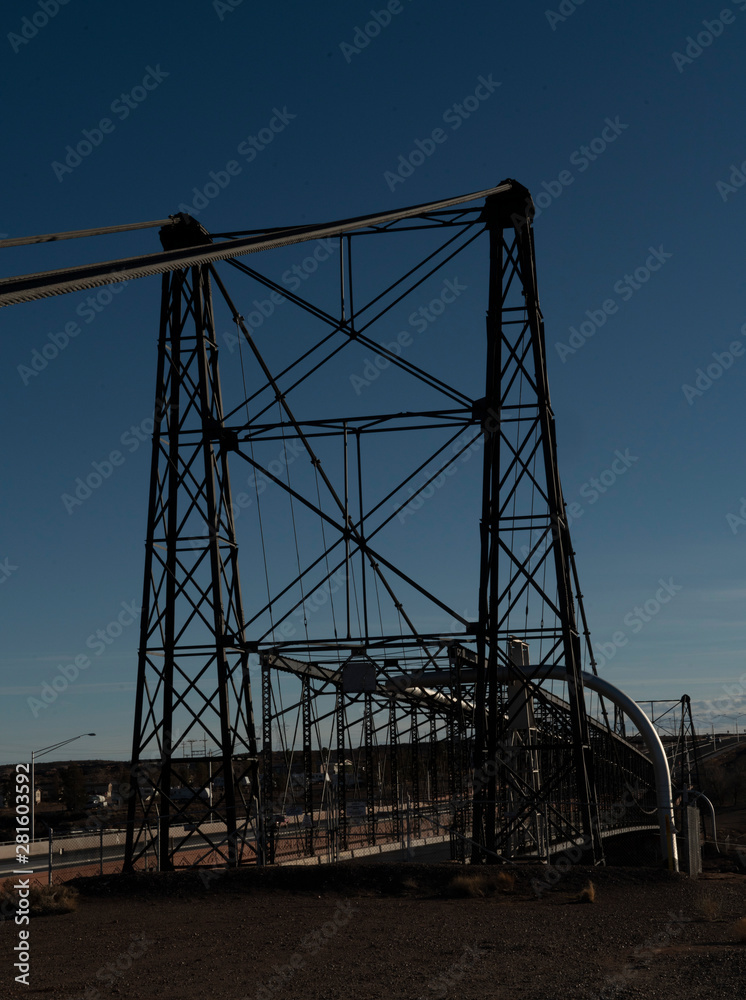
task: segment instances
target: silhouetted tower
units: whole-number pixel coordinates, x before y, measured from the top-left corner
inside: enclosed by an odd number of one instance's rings
[[[485,440],[484,455],[477,662],[487,668],[480,670],[476,693],[474,823],[472,860],[493,862],[560,837],[582,837],[595,863],[604,857],[597,829],[597,805],[582,679],[582,652],[573,596],[572,550],[558,469],[554,418],[549,397],[543,322],[538,299],[532,223],[534,209],[528,190],[513,182],[509,193],[488,197],[483,211],[490,238],[490,264],[485,397],[477,404]],[[569,713],[558,714],[536,669],[549,666],[566,668]],[[545,804],[560,783],[567,788],[567,807],[561,816]]]
[[[692,791],[701,791],[701,781],[699,769],[699,749],[697,743],[697,737],[691,711],[691,698],[685,694],[680,700],[681,709],[680,722],[674,754],[671,763],[672,781],[675,792],[680,792],[685,805]]]
[[[174,859],[188,849],[191,863],[203,857],[236,865],[246,850],[245,835],[256,811],[256,745],[227,457],[236,440],[224,428],[209,266],[201,265],[163,275],[155,418],[147,528],[145,570],[132,760],[134,794],[129,801],[125,867],[131,869],[150,849],[156,848],[161,869],[173,867]],[[182,225],[161,230],[165,250],[212,242],[201,227],[187,218]],[[200,759],[186,753],[186,746],[197,742],[214,749]]]

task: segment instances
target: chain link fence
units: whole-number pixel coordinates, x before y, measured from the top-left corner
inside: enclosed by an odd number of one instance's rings
[[[56,831],[49,829],[47,839],[35,840],[31,845],[27,864],[23,868],[35,882],[51,885],[60,884],[79,877],[108,874],[121,871],[124,857],[125,831],[121,829],[109,829],[102,826],[93,830]],[[6,871],[4,877],[11,877],[9,858],[15,858],[15,844],[2,844],[0,848],[0,863]],[[17,873],[21,867],[15,861],[11,869]]]
[[[416,807],[409,799],[370,810],[366,803],[350,800],[342,817],[334,806],[315,809],[311,815],[292,807],[284,812],[269,806],[244,821],[232,846],[240,864],[317,864],[385,856],[393,860],[468,861],[471,855],[470,823],[466,808],[444,798]],[[92,828],[60,832],[50,829],[46,840],[33,842],[28,868],[33,880],[48,885],[62,884],[75,878],[116,874],[124,869],[126,830],[99,825]],[[229,839],[224,823],[194,823],[173,825],[169,832],[168,854],[176,868],[226,867]],[[611,864],[638,864],[649,849],[653,864],[657,833],[637,827],[641,839],[620,838],[617,842],[607,841]],[[135,871],[160,871],[160,830],[155,826],[149,830],[133,866]],[[13,867],[14,844],[0,845],[0,862],[9,878]],[[563,849],[558,843],[551,848],[552,856]],[[649,841],[649,848],[643,849],[643,841]]]
[[[382,810],[369,814],[364,806],[351,810],[342,820],[332,812],[311,816],[307,814],[285,817],[280,823],[276,817],[269,825],[267,832],[267,858],[270,863],[291,863],[305,860],[309,863],[344,860],[400,851],[407,857],[424,846],[444,845],[444,859],[452,855],[451,842],[458,839],[453,827],[454,812],[448,801],[433,806],[415,808],[405,803],[400,810]]]

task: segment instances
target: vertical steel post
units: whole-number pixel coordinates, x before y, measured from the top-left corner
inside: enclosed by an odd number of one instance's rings
[[[365,758],[366,797],[366,813],[368,842],[374,845],[376,841],[375,786],[377,778],[373,753],[373,714],[372,695],[366,691],[364,695],[364,718],[363,722]]]
[[[439,794],[438,769],[438,751],[437,718],[434,710],[431,709],[429,723],[429,757],[428,761],[429,775],[429,805],[434,814],[437,814]]]
[[[262,675],[262,781],[261,796],[257,810],[260,823],[262,853],[265,865],[273,862],[272,828],[273,774],[272,729],[272,675],[269,663],[263,658],[261,662]]]
[[[336,694],[337,785],[337,841],[339,850],[345,850],[347,846],[346,773],[345,757],[346,753],[345,726],[344,693],[341,684],[338,684]]]
[[[301,698],[302,702],[302,729],[304,772],[304,805],[308,824],[306,828],[306,850],[309,855],[313,855],[315,851],[314,842],[314,796],[312,780],[313,759],[312,752],[312,731],[310,678],[306,676],[302,680]]]
[[[420,759],[421,761],[418,715],[417,705],[413,704],[410,712],[411,728],[410,748],[411,756],[411,799],[414,810],[414,820],[415,836],[420,837],[420,810],[421,804],[420,781]]]
[[[389,744],[388,751],[390,770],[391,813],[392,823],[392,835],[394,839],[399,839],[401,835],[400,790],[399,741],[396,711],[396,703],[393,699],[389,708]]]

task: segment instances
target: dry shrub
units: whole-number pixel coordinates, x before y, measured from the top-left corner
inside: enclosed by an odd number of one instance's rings
[[[734,924],[734,932],[736,939],[739,943],[746,944],[746,917],[742,917]]]
[[[78,891],[72,887],[64,885],[56,886],[46,886],[38,884],[31,884],[28,898],[31,916],[39,916],[68,913],[77,909],[78,901]],[[10,904],[14,909],[18,908],[19,897],[14,880],[8,879],[0,887],[0,904]]]
[[[515,887],[515,876],[511,873],[502,871],[497,873],[495,880],[497,884],[497,888],[501,891],[507,893],[513,892]]]
[[[721,914],[721,907],[719,902],[714,898],[710,896],[706,896],[701,900],[700,907],[701,916],[703,920],[712,921],[716,920]]]
[[[67,913],[76,910],[78,905],[78,891],[72,887],[64,885],[58,886],[32,886],[29,898],[32,916]]]
[[[595,887],[592,881],[589,881],[577,896],[577,901],[580,903],[595,903],[596,893]]]
[[[450,882],[448,886],[448,895],[458,898],[473,898],[485,896],[485,884],[487,881],[483,875],[473,874],[455,876]]]
[[[497,892],[508,893],[514,891],[515,881],[515,876],[507,872],[499,872],[487,875],[483,873],[475,872],[456,876],[450,881],[447,891],[447,895],[458,898],[473,898],[489,896]]]
[[[0,886],[0,903],[5,905],[9,904],[15,907],[17,902],[17,897],[13,889],[13,880],[7,878]]]

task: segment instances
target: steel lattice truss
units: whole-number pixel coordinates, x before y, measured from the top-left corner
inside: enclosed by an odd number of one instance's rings
[[[702,787],[700,771],[700,757],[705,740],[696,730],[691,707],[691,698],[684,694],[679,700],[654,699],[649,702],[649,718],[660,734],[669,762],[674,793],[676,828],[683,831],[686,827],[685,816],[686,807],[699,793]]]
[[[204,848],[206,860],[215,849],[231,863],[242,856],[237,831],[246,826],[247,804],[255,793],[256,749],[233,518],[230,503],[230,483],[223,429],[223,412],[216,349],[210,342],[212,311],[210,286],[205,272],[197,268],[164,276],[157,384],[156,425],[152,462],[133,761],[141,762],[154,755],[162,764],[151,787],[138,782],[139,800],[131,799],[127,851],[132,864],[160,830],[159,855],[163,862],[190,841],[187,831],[173,839],[172,830],[198,807],[198,823],[216,814],[226,823],[216,839],[208,833]],[[188,764],[178,751],[191,740],[218,747],[215,763],[196,788],[191,775],[193,753]],[[196,792],[176,800],[170,790],[181,786]],[[140,823],[133,825],[138,805],[141,809]]]
[[[449,832],[455,856],[464,856],[467,837],[473,840],[472,860],[496,860],[584,836],[597,862],[601,857],[592,759],[581,676],[581,649],[574,616],[569,539],[558,476],[529,218],[515,216],[528,194],[513,184],[478,208],[447,208],[383,222],[350,226],[340,236],[338,289],[333,309],[290,292],[263,270],[236,259],[229,263],[276,299],[251,300],[257,307],[286,297],[297,311],[294,323],[311,334],[300,356],[269,358],[265,347],[211,263],[193,268],[191,290],[185,294],[184,271],[164,289],[164,357],[174,358],[173,335],[186,315],[194,321],[197,354],[206,358],[187,398],[202,414],[202,442],[180,426],[164,427],[171,463],[201,469],[191,485],[206,501],[195,505],[184,476],[176,474],[175,488],[188,494],[179,504],[203,519],[207,535],[194,565],[205,565],[205,583],[186,611],[207,605],[217,624],[217,684],[201,704],[219,720],[223,775],[238,779],[231,739],[239,721],[228,715],[227,688],[235,674],[220,665],[220,650],[261,656],[262,748],[258,771],[242,770],[254,795],[260,774],[262,809],[243,803],[243,828],[236,828],[235,803],[225,795],[227,842],[200,829],[173,844],[169,804],[175,744],[159,746],[164,765],[159,777],[161,859],[178,853],[194,834],[231,863],[236,846],[254,842],[261,857],[274,861],[279,836],[275,819],[286,813],[288,797],[304,809],[304,847],[312,853],[318,829],[339,831],[337,849],[349,846],[348,798],[368,840],[400,837],[405,798],[421,825],[422,756],[430,768],[427,822]],[[490,253],[486,394],[466,393],[433,368],[417,364],[372,336],[399,304],[412,298],[479,239]],[[384,533],[475,447],[483,456],[478,618],[473,623],[391,554]],[[428,406],[328,416],[329,372],[338,358],[363,349],[416,382]],[[267,600],[252,603],[237,628],[221,621],[221,606],[238,607],[233,522],[227,472],[227,455],[252,469],[259,537],[251,562],[258,570],[261,547]],[[203,697],[204,670],[199,654],[181,696],[160,670],[148,707],[152,718],[162,682],[166,706],[151,735],[137,723],[133,760],[139,761],[160,724],[171,733],[176,708],[190,711],[178,742],[206,725],[191,696]],[[209,296],[210,278],[221,296],[239,338],[243,396],[221,414],[214,352],[219,335]],[[416,234],[417,257],[382,288],[357,277],[362,241],[387,242]],[[199,536],[174,514],[170,541],[172,594],[164,604],[184,599],[195,575],[175,554]],[[296,563],[268,553],[270,505],[260,503],[258,476],[277,506],[285,500],[284,533],[293,535]],[[540,646],[533,665],[567,668],[569,699],[563,706],[544,694],[547,686],[526,676],[529,642]],[[398,471],[388,479],[368,472],[365,454],[382,440]],[[428,606],[451,619],[451,629],[423,630]],[[329,612],[310,621],[309,595],[329,597]],[[417,447],[398,455],[390,434],[417,439]],[[474,768],[481,772],[491,771],[474,789],[475,813],[470,815]],[[250,704],[250,695],[233,687],[236,704]],[[142,690],[153,659],[140,662]],[[250,763],[252,735],[245,733],[246,760]],[[146,843],[148,805],[140,832]],[[291,470],[290,454],[304,460]]]
[[[160,221],[164,252],[0,282],[0,305],[161,272],[163,282],[142,623],[132,761],[136,794],[130,801],[126,864],[133,868],[155,846],[161,867],[198,862],[268,861],[419,835],[449,839],[453,858],[493,862],[528,854],[547,856],[553,845],[580,841],[596,863],[603,859],[600,830],[649,822],[650,763],[605,720],[589,722],[582,676],[585,625],[560,484],[536,276],[530,195],[512,180],[486,192],[375,216],[311,226],[210,235],[186,215]],[[486,361],[483,322],[460,304],[464,274],[486,320]],[[251,675],[261,694],[261,747],[254,729]],[[563,676],[562,697],[552,688],[550,669]],[[240,279],[232,296],[226,287],[230,270]]]

